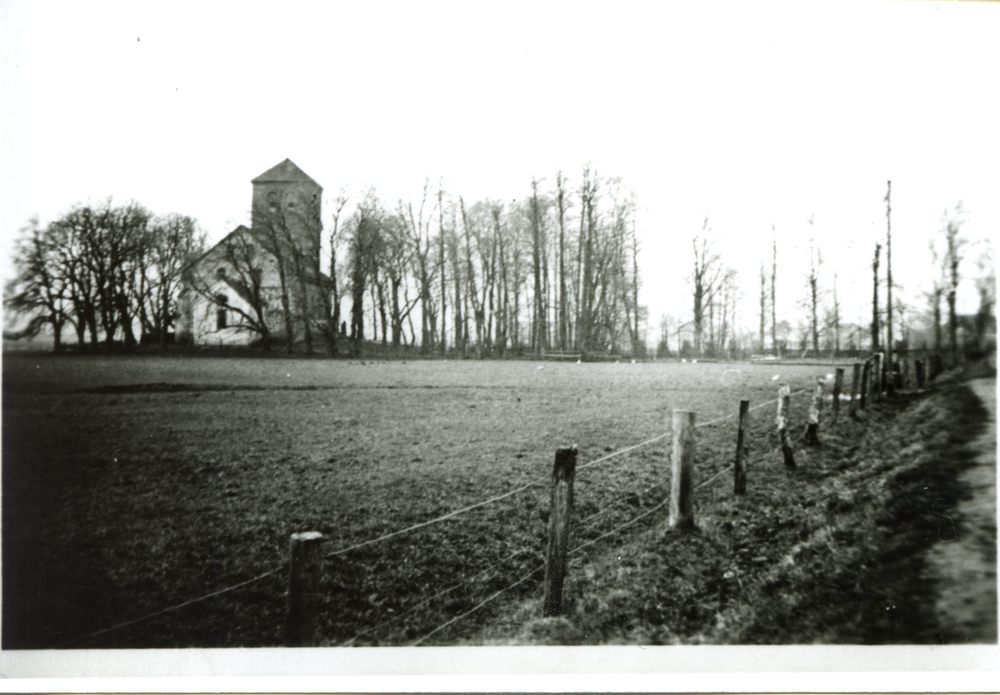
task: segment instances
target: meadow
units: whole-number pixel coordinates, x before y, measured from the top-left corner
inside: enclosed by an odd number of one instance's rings
[[[325,645],[402,645],[430,636],[426,644],[449,644],[506,639],[519,633],[541,594],[548,511],[548,478],[557,446],[578,445],[575,543],[597,541],[573,559],[570,572],[582,578],[616,552],[623,539],[664,525],[665,507],[605,541],[605,534],[659,506],[669,488],[670,437],[624,451],[668,432],[673,409],[694,410],[701,425],[736,413],[741,398],[755,406],[775,398],[779,381],[803,390],[832,367],[693,363],[598,363],[435,361],[379,362],[201,357],[5,355],[3,362],[3,648],[251,647],[281,645],[290,535],[302,531],[323,532],[328,556],[318,620]],[[735,450],[735,417],[698,429],[696,484],[729,467]],[[754,466],[784,476],[775,448],[774,405],[753,411],[748,445]],[[521,493],[372,545],[366,542],[523,487]],[[731,473],[703,493],[700,509],[733,505]],[[520,584],[463,619],[436,630],[518,580]],[[807,398],[793,398],[792,423],[804,428]],[[796,541],[811,528],[807,526],[788,535]],[[760,553],[750,552],[745,563],[760,562]]]

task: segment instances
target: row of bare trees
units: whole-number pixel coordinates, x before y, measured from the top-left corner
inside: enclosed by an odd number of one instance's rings
[[[589,168],[584,168],[579,186],[574,191],[560,172],[552,190],[544,190],[541,181],[533,180],[530,195],[520,201],[481,200],[469,203],[425,182],[419,201],[399,201],[392,210],[371,190],[366,191],[330,241],[335,249],[330,266],[336,267],[336,249],[343,247],[348,273],[339,283],[331,272],[332,296],[350,296],[350,341],[356,354],[365,339],[398,346],[418,346],[424,353],[454,351],[460,355],[503,356],[510,350],[599,352],[642,351],[644,340],[641,331],[646,313],[637,300],[640,285],[634,197],[617,179],[602,179]]]
[[[76,333],[78,344],[121,341],[129,345],[148,340],[165,340],[176,316],[176,299],[182,267],[205,248],[205,235],[191,218],[176,214],[157,216],[135,202],[115,206],[109,199],[99,205],[79,205],[43,228],[35,218],[22,230],[12,258],[16,276],[5,285],[4,301],[7,309],[15,315],[27,318],[27,323],[15,332],[15,336],[35,335],[46,326],[51,328],[58,351],[63,329],[69,326]]]
[[[77,332],[78,342],[134,343],[156,337],[165,340],[178,318],[177,296],[182,280],[193,294],[234,314],[237,327],[256,334],[266,347],[274,334],[284,335],[289,352],[299,336],[312,353],[315,332],[322,335],[331,354],[339,352],[338,339],[348,338],[351,353],[359,354],[366,341],[420,348],[422,352],[501,357],[510,351],[643,352],[645,309],[639,305],[640,285],[635,197],[618,179],[603,178],[586,166],[575,188],[559,173],[552,188],[535,179],[525,199],[466,201],[426,182],[419,199],[388,206],[371,188],[351,202],[343,191],[334,203],[331,223],[324,229],[316,199],[289,210],[280,205],[254,211],[254,224],[227,236],[213,252],[230,273],[221,275],[244,301],[232,305],[219,290],[214,268],[189,265],[205,248],[205,236],[192,219],[177,215],[155,217],[141,205],[79,205],[45,228],[32,221],[21,236],[14,261],[19,272],[5,290],[7,308],[30,319],[20,334],[32,334],[49,324],[58,342],[67,324]],[[342,300],[349,300],[348,320],[341,322]]]
[[[980,303],[975,317],[960,317],[957,312],[957,294],[961,279],[960,266],[970,242],[960,233],[966,217],[960,202],[943,214],[940,232],[930,242],[934,270],[926,313],[905,304],[894,290],[899,288],[892,280],[891,183],[887,185],[886,199],[886,237],[875,242],[872,263],[871,323],[866,325],[844,323],[835,270],[825,287],[821,275],[823,256],[812,232],[809,237],[809,260],[802,277],[803,284],[798,305],[804,316],[798,326],[798,340],[792,340],[794,329],[787,320],[779,321],[777,311],[778,242],[774,228],[770,264],[760,263],[758,325],[756,336],[732,330],[740,297],[733,268],[727,267],[712,235],[708,217],[692,240],[693,264],[689,280],[691,291],[691,320],[687,322],[665,315],[661,317],[658,355],[673,354],[672,343],[682,356],[727,356],[772,350],[778,355],[794,346],[803,351],[857,349],[887,350],[891,360],[892,350],[910,348],[911,337],[918,336],[920,348],[950,353],[954,362],[962,349],[983,352],[993,348],[990,336],[995,334],[995,276],[992,247],[987,240],[979,242],[978,272],[974,279]],[[921,331],[913,323],[921,317],[928,330]],[[942,317],[942,299],[947,305],[947,318]],[[810,233],[814,219],[806,219]],[[947,328],[947,345],[943,336],[943,328]]]

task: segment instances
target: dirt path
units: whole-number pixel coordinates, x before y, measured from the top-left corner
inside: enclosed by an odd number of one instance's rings
[[[953,644],[972,643],[997,643],[996,514],[996,465],[997,461],[996,392],[996,378],[972,379],[969,384],[990,414],[987,428],[970,446],[976,453],[975,461],[959,477],[969,493],[950,508],[940,504],[934,511],[943,519],[939,541],[927,552],[928,574],[940,589],[935,609],[942,641]]]

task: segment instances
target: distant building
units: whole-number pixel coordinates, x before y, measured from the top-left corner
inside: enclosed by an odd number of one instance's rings
[[[247,345],[265,338],[272,340],[285,339],[289,324],[296,340],[303,334],[305,322],[317,323],[323,319],[319,265],[322,188],[288,158],[253,180],[251,227],[240,225],[184,270],[179,302],[178,338],[199,345]]]

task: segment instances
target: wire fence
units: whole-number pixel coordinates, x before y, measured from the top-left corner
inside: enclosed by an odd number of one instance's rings
[[[637,503],[641,507],[643,498],[656,490],[664,490],[669,478],[661,473],[662,479],[638,493],[631,491],[619,496],[617,500],[580,519],[576,524],[579,533],[596,532],[601,534],[578,545],[566,554],[574,556],[608,538],[612,537],[652,516],[669,503],[668,497],[603,533],[597,530],[606,515]],[[507,500],[530,489],[543,487],[551,483],[549,476],[537,478],[512,490],[476,503],[365,541],[337,549],[322,556],[326,560],[382,543]],[[272,570],[236,584],[137,618],[66,641],[57,647],[70,646],[168,614],[251,585],[288,570],[291,563],[287,560]],[[356,632],[351,638],[339,643],[345,646],[355,645],[363,636],[375,634],[443,598],[488,577],[519,554],[515,553],[481,571],[417,602],[404,611]],[[436,626],[411,643],[417,646],[475,613],[511,590],[523,584],[547,567],[542,563],[503,588],[499,589],[472,607]],[[625,448],[610,453],[576,467],[576,471],[590,470],[670,437],[673,431],[667,431]],[[695,487],[695,491],[709,487],[736,466],[728,464]],[[696,425],[695,429],[710,428],[736,419],[736,412]],[[772,406],[781,401],[780,396],[748,408],[748,413]],[[728,455],[717,455],[700,465],[706,468],[725,460]],[[759,461],[774,455],[779,447],[774,447],[754,459]],[[811,387],[790,393],[791,397],[811,392]],[[645,479],[656,478],[656,471],[651,471]]]

